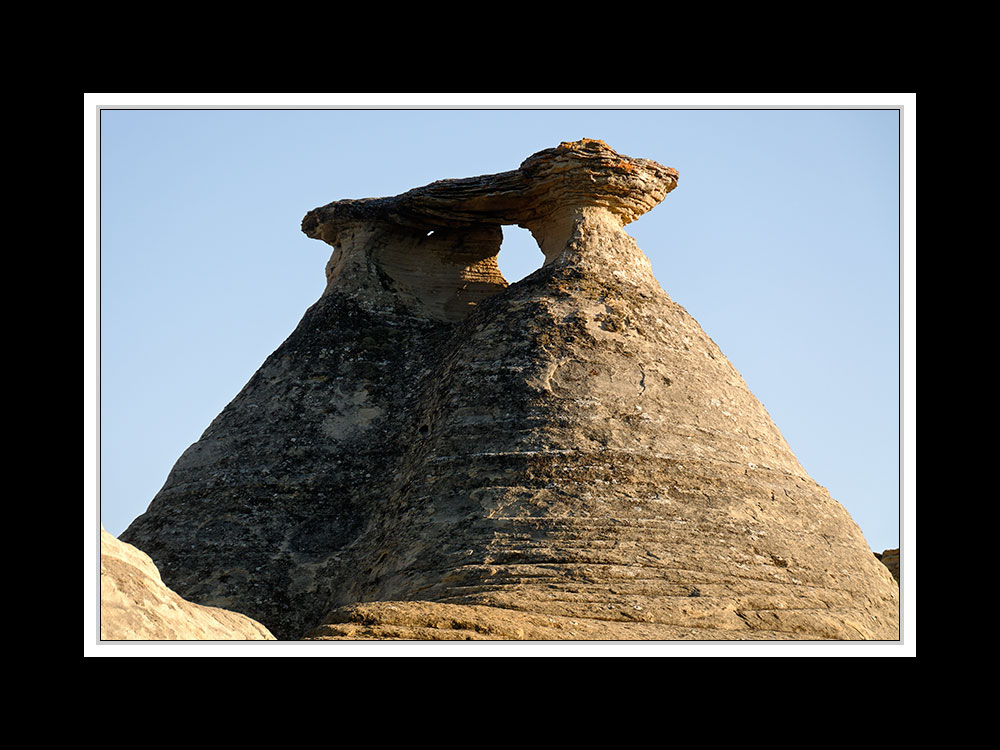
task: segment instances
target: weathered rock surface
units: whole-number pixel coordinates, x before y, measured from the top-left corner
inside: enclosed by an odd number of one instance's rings
[[[164,584],[152,560],[138,549],[117,539],[101,528],[101,640],[275,640],[269,631],[259,623],[241,614],[187,602]]]
[[[122,537],[152,555],[168,584],[191,601],[247,612],[281,638],[308,638],[898,639],[898,588],[845,510],[810,478],[736,370],[691,316],[659,287],[645,255],[622,229],[677,187],[677,171],[646,160],[621,156],[600,141],[585,140],[538,152],[511,173],[437,182],[393,198],[337,201],[306,214],[302,231],[334,246],[323,295],[200,439],[181,456],[159,494]],[[495,264],[505,223],[530,228],[546,258],[543,268],[509,287]]]
[[[896,549],[889,549],[885,550],[881,553],[875,553],[875,556],[889,569],[897,583],[900,581],[900,551],[897,547]]]

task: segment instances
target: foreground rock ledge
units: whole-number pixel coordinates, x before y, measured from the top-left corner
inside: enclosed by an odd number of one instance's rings
[[[217,608],[197,605],[186,601],[165,586],[152,560],[136,548],[119,540],[101,528],[101,639],[106,641],[123,640],[275,640],[273,635],[262,625],[243,615]]]
[[[687,597],[687,601],[646,599],[647,611],[633,600],[608,603],[602,617],[592,617],[585,614],[542,614],[547,610],[542,606],[538,612],[480,605],[461,605],[422,601],[407,601],[363,603],[337,609],[328,615],[323,625],[306,633],[303,640],[497,640],[520,641],[569,640],[592,641],[662,641],[685,640],[735,641],[784,640],[834,640],[846,638],[845,622],[838,612],[812,612],[772,610],[762,619],[757,611],[731,611],[734,627],[722,628],[709,615],[720,603]],[[869,623],[857,622],[849,639],[864,638],[870,627]],[[686,625],[657,622],[665,609],[674,609],[673,617]],[[747,619],[760,619],[753,627],[747,627]]]
[[[660,288],[647,258],[624,229],[678,186],[677,171],[648,160],[622,156],[600,141],[583,139],[537,153],[511,172],[432,183],[395,197],[337,201],[309,212],[301,225],[307,235],[332,245],[326,289],[287,339],[175,465],[163,488],[122,537],[151,555],[168,585],[189,601],[247,613],[281,639],[399,638],[596,639],[899,639],[899,588],[844,508],[812,480],[738,372],[692,317]],[[495,265],[504,223],[527,227],[539,243],[541,268],[510,286]]]

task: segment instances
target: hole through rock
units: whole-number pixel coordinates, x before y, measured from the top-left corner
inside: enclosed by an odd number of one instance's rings
[[[497,261],[501,272],[508,283],[512,284],[531,274],[543,265],[545,258],[531,233],[526,229],[513,225],[502,225],[503,238]]]

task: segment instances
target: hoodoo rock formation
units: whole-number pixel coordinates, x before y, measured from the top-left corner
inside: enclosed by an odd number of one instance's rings
[[[266,625],[279,639],[393,638],[608,639],[898,639],[898,587],[842,506],[810,478],[744,380],[692,317],[661,289],[644,254],[622,228],[664,199],[678,185],[678,172],[649,160],[621,156],[601,141],[583,140],[540,151],[508,173],[436,182],[395,197],[337,201],[307,213],[301,230],[333,246],[325,291],[294,330],[175,466],[149,508],[121,537],[153,557],[166,584],[190,601],[238,611]],[[529,228],[545,257],[542,268],[509,287],[496,265],[504,223]]]

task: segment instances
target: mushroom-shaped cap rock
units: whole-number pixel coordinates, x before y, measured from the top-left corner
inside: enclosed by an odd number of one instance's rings
[[[651,160],[620,155],[601,140],[583,139],[540,151],[527,158],[516,170],[468,178],[440,180],[393,197],[339,200],[310,211],[302,221],[302,230],[307,236],[336,245],[343,227],[359,223],[388,222],[425,231],[481,224],[527,226],[561,209],[594,206],[604,207],[625,226],[658,204],[677,185],[678,171]]]

